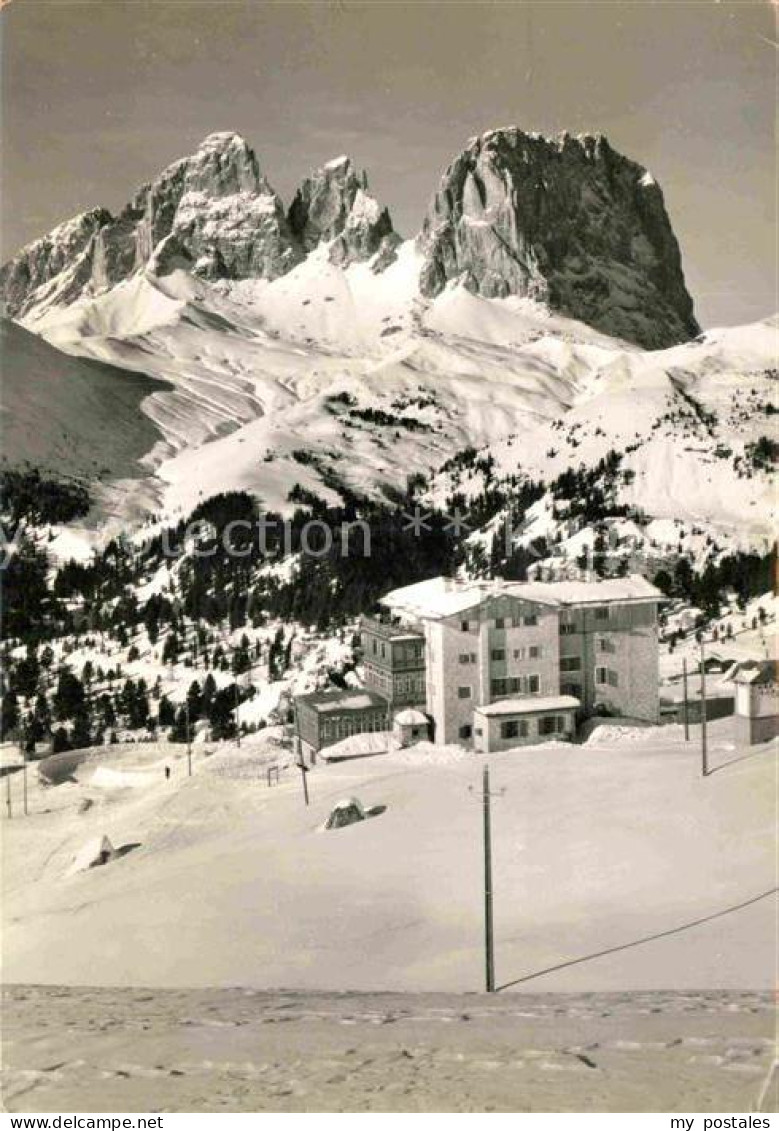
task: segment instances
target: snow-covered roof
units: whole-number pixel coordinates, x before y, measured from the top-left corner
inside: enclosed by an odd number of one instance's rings
[[[757,684],[764,685],[777,683],[777,662],[769,660],[761,661],[746,661],[735,665],[728,673],[726,677],[729,681],[741,684]]]
[[[439,618],[457,614],[479,605],[491,597],[509,596],[550,606],[659,601],[663,599],[662,592],[638,574],[625,577],[588,581],[516,582],[499,579],[463,582],[452,578],[440,577],[391,591],[382,598],[380,603],[397,612],[410,613],[423,618]]]
[[[507,716],[521,714],[532,714],[546,711],[559,710],[570,710],[579,709],[580,701],[572,696],[562,695],[560,696],[532,697],[517,699],[507,699],[475,708],[475,712],[488,717],[499,716]]]
[[[632,575],[620,578],[610,578],[593,581],[564,580],[557,582],[534,582],[534,588],[547,592],[563,604],[601,604],[610,602],[659,601],[664,599],[663,594],[653,585],[640,575]]]
[[[406,708],[398,713],[395,717],[395,723],[404,726],[414,726],[427,725],[428,721],[427,717],[422,711],[412,708]]]
[[[296,697],[296,702],[308,704],[320,713],[379,708],[387,709],[387,700],[376,692],[360,689],[319,691]]]

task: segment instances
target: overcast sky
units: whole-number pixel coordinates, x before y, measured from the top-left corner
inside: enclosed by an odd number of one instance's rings
[[[766,2],[557,2],[517,3],[373,2],[270,3],[265,0],[152,0],[14,0],[2,11],[3,258],[66,217],[98,204],[117,210],[138,186],[214,130],[237,129],[257,151],[264,173],[288,203],[298,181],[312,168],[345,151],[367,169],[373,191],[390,209],[400,234],[415,235],[441,172],[470,136],[509,123],[544,132],[604,132],[615,148],[648,166],[663,187],[699,319],[706,326],[759,318],[776,310],[774,99],[777,63],[775,7]]]

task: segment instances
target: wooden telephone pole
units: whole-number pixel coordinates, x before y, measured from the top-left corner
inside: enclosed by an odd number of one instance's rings
[[[300,770],[301,774],[303,793],[306,807],[309,805],[309,795],[307,781],[307,776],[309,769],[305,763],[301,742],[299,737],[295,737],[294,741],[296,748],[296,765]]]
[[[186,729],[187,749],[188,771],[188,776],[192,776],[192,749],[190,721],[189,699],[185,698],[185,719]]]
[[[483,828],[484,850],[484,921],[485,943],[485,974],[486,992],[490,993],[495,992],[493,911],[491,821],[489,767],[485,765],[483,771]]]
[[[700,662],[701,684],[701,759],[702,777],[708,776],[707,719],[706,686],[705,655],[704,638],[702,630],[700,641]]]
[[[686,658],[683,661],[683,694],[684,698],[683,707],[683,717],[685,741],[689,741],[689,709],[688,686],[688,680],[687,663]]]

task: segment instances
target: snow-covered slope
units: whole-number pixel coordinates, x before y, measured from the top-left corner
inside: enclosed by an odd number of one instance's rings
[[[482,975],[480,814],[468,792],[481,778],[482,758],[451,748],[419,746],[407,751],[315,768],[309,776],[310,806],[304,804],[295,770],[283,771],[277,788],[266,787],[267,740],[263,734],[208,758],[196,747],[193,777],[187,777],[183,746],[132,746],[98,751],[70,783],[42,790],[30,774],[30,819],[4,822],[4,969],[7,982],[153,986],[228,985],[330,989],[439,990],[478,988]],[[551,744],[492,757],[493,782],[506,790],[492,814],[499,979],[503,984],[548,970],[528,987],[546,990],[765,987],[773,984],[775,961],[775,804],[772,748],[734,749],[729,719],[712,725],[710,755],[715,772],[702,780],[697,748],[684,742],[682,727],[622,732],[617,743],[598,730],[586,747]],[[333,804],[350,795],[386,811],[346,830],[321,831]],[[89,839],[103,835],[126,854],[104,867],[68,877],[73,858]],[[241,769],[233,775],[224,772],[236,759]],[[254,761],[254,781],[243,775]],[[11,782],[18,803],[20,782]]]

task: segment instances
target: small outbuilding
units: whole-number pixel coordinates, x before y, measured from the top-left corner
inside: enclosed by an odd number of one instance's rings
[[[735,736],[738,743],[750,745],[769,741],[779,735],[779,685],[776,661],[746,661],[738,664],[728,677],[736,686],[735,707]]]
[[[398,746],[402,748],[410,746],[420,741],[429,739],[430,735],[429,720],[423,712],[415,708],[405,708],[396,714],[393,723],[393,735]]]

